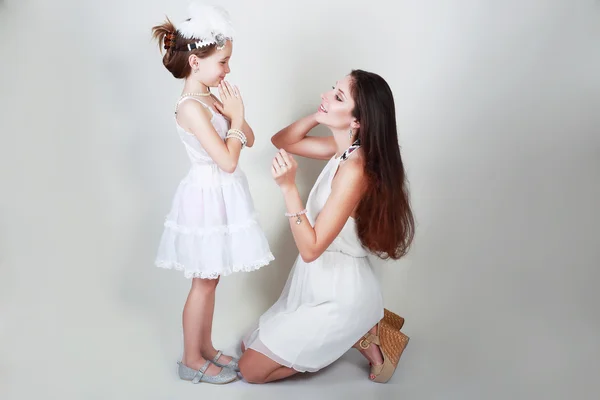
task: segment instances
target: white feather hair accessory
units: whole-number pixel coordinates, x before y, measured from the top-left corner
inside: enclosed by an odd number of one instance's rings
[[[213,44],[217,44],[217,49],[222,49],[225,45],[227,40],[233,40],[234,30],[227,11],[221,7],[202,3],[190,2],[188,10],[188,18],[178,25],[177,29],[182,36],[187,39],[196,39],[198,42],[188,45],[188,51]]]

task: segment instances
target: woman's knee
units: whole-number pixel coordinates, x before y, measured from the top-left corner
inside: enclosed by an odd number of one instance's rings
[[[242,377],[249,383],[256,384],[261,384],[265,383],[266,376],[260,369],[256,368],[256,365],[253,365],[251,358],[242,355],[238,363]]]

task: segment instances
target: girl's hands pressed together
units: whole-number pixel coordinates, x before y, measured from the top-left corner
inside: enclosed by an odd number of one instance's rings
[[[214,103],[215,108],[223,115],[231,121],[234,122],[240,122],[244,121],[245,116],[244,114],[245,110],[242,97],[237,86],[232,86],[229,82],[223,81],[218,86],[219,95],[222,105],[217,102]]]

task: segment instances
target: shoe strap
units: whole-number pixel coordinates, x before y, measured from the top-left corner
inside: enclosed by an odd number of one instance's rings
[[[366,349],[371,345],[369,344],[373,343],[377,345],[381,345],[380,344],[379,336],[371,333],[366,333],[363,337],[359,343],[360,348],[365,349]]]
[[[383,370],[384,366],[384,364],[380,364],[382,365],[372,365],[371,368],[371,373],[376,376],[380,374]]]
[[[196,373],[192,381],[192,383],[196,384],[200,382],[201,382],[202,378],[204,375],[210,364],[210,361],[207,360],[204,365],[199,369],[201,370],[196,371]]]
[[[219,358],[220,358],[222,354],[223,354],[221,350],[219,350],[216,355],[213,359],[212,361],[213,363],[217,363]]]

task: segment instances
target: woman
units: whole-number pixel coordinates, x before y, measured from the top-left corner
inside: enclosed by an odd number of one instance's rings
[[[393,95],[386,81],[376,74],[355,69],[322,97],[322,102],[317,112],[293,123],[273,136],[272,142],[280,151],[273,160],[272,173],[283,194],[294,239],[300,253],[279,300],[261,317],[255,329],[246,335],[242,344],[243,353],[239,365],[242,375],[250,383],[264,383],[282,379],[299,372],[314,372],[332,363],[352,347],[359,349],[372,365],[370,379],[379,382],[387,382],[393,373],[401,353],[408,340],[393,323],[381,323],[384,313],[380,288],[366,257],[369,251],[383,258],[398,259],[406,254],[414,236],[414,221],[410,207],[406,179],[398,144]],[[315,183],[304,210],[295,181],[297,163],[290,153],[316,159],[330,159]],[[308,132],[319,124],[327,126],[333,132],[331,137],[308,137]],[[391,337],[399,342],[389,347]]]

